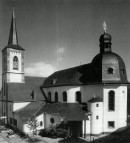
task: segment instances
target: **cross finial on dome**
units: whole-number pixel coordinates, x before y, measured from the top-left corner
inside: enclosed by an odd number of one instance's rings
[[[104,20],[103,25],[104,33],[106,33],[107,25],[105,21]]]

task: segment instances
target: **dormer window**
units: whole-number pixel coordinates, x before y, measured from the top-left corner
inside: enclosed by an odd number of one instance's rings
[[[14,56],[13,61],[13,68],[14,70],[18,70],[18,57],[16,56]]]
[[[57,79],[53,79],[52,83],[53,82],[54,85],[57,81]]]
[[[113,68],[109,67],[108,70],[108,74],[113,74],[114,70]]]

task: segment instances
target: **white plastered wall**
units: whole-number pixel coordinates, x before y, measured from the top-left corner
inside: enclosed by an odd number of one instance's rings
[[[124,86],[119,85],[115,86],[117,85],[113,85],[111,86],[105,86],[104,89],[104,106],[103,115],[104,113],[103,120],[103,132],[111,132],[115,131],[120,128],[125,127],[127,123],[127,86],[124,85]],[[116,91],[115,92],[115,110],[113,111],[109,111],[108,108],[108,94],[110,90]],[[115,123],[115,127],[113,128],[109,128],[108,125],[108,121],[114,121]]]
[[[96,102],[92,103],[88,103],[88,108],[91,113],[92,113],[90,117],[90,123],[91,121],[90,125],[91,129],[90,130],[91,134],[98,134],[102,133],[103,123],[102,118],[103,120],[103,102]],[[98,103],[98,108],[97,106]]]
[[[90,99],[95,95],[96,97],[98,96],[102,98],[103,98],[103,86],[101,85],[85,85],[81,86],[65,86],[55,87],[43,88],[44,91],[46,96],[48,97],[48,93],[51,92],[51,97],[52,101],[55,101],[55,92],[58,92],[58,97],[59,101],[58,99],[59,102],[63,102],[63,92],[66,91],[67,93],[67,102],[70,103],[75,103],[76,101],[76,93],[77,91],[81,91],[81,94],[82,102],[86,102]]]
[[[30,102],[17,102],[19,103],[14,103],[13,106],[13,111],[15,111],[19,109],[21,109],[28,105]]]
[[[40,115],[36,117],[36,119],[39,125],[37,128],[37,130],[44,129],[45,128],[44,123],[44,114],[43,113],[41,114]],[[32,132],[33,131],[28,128],[28,124],[27,123],[23,123],[23,132],[28,133]],[[42,120],[43,125],[41,126],[40,127],[40,123]]]
[[[62,117],[58,114],[49,114],[45,113],[44,116],[45,116],[44,120],[45,118],[45,122],[44,125],[45,123],[45,128],[47,128],[51,126],[53,126],[59,123],[61,123],[62,119]],[[52,118],[54,119],[54,123],[52,124],[50,121],[51,117]]]

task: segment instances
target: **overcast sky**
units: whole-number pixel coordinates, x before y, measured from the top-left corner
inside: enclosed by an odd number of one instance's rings
[[[102,23],[106,20],[107,26],[107,31],[112,37],[112,51],[120,55],[123,59],[126,65],[127,73],[130,82],[130,0],[16,0],[15,5],[15,14],[16,18],[19,43],[21,47],[25,48],[25,70],[26,74],[36,76],[47,76],[58,69],[59,70],[63,69],[68,68],[82,64],[90,63],[95,55],[99,53],[99,38],[103,31]],[[0,46],[1,50],[6,46],[8,41],[11,18],[12,9],[12,5],[11,0],[0,0]],[[0,68],[2,63],[2,57],[0,53]],[[0,74],[2,71],[0,69]]]

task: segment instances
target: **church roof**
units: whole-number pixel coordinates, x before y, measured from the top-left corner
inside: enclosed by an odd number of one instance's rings
[[[14,11],[14,7],[13,6],[12,17],[11,24],[9,36],[8,45],[12,44],[17,45],[18,45],[18,39],[17,32],[16,23]]]
[[[50,76],[47,78],[46,79],[43,85],[43,87],[56,86],[73,85],[79,85],[88,83],[92,83],[98,81],[98,77],[97,77],[92,64],[87,64],[83,65],[67,69],[59,71],[58,71],[54,73]]]
[[[79,66],[63,70],[59,71],[56,72],[51,75],[47,78],[45,80],[43,87],[47,87],[62,86],[72,86],[77,85],[92,84],[111,83],[109,84],[117,83],[121,84],[122,83],[126,84],[128,83],[127,79],[125,66],[123,61],[116,58],[114,59],[116,60],[111,63],[108,63],[102,64],[102,59],[100,60],[97,59],[97,60],[94,59],[94,61],[92,63],[86,64]],[[107,72],[106,74],[108,66],[113,64],[115,67],[116,68],[117,66],[117,69],[114,70],[116,71],[113,75],[109,75]],[[121,70],[124,70],[124,75],[123,75]],[[95,60],[97,62],[95,65],[95,61],[94,63]],[[107,66],[104,68],[105,64]],[[111,62],[111,60],[109,60],[110,62]],[[116,61],[117,61],[116,63],[114,62]],[[103,57],[102,55],[101,57]],[[106,67],[106,71],[105,69]]]
[[[21,50],[24,51],[25,49],[18,45],[10,44],[11,45],[7,45],[2,51],[8,48],[17,50]]]
[[[88,113],[87,106],[87,105],[76,103],[48,103],[40,109],[42,110],[42,111],[47,113],[48,114],[58,114],[63,117],[65,117],[64,120],[69,121],[76,121],[88,119],[88,115],[92,114],[89,111]]]
[[[8,83],[7,87],[8,89],[8,100],[11,101],[18,102],[16,101],[24,102],[22,101],[40,100],[45,100],[44,95],[43,95],[41,90],[40,88],[43,83],[45,78],[41,77],[35,77],[25,76],[25,83]],[[35,94],[34,100],[32,98],[32,94]]]
[[[88,102],[94,103],[97,102],[103,102],[103,100],[99,97],[95,97],[91,98]]]
[[[15,16],[14,9],[13,7],[12,16],[11,23],[9,36],[8,43],[8,44],[2,51],[7,48],[11,48],[17,50],[23,50],[24,52],[25,48],[24,50],[20,45],[19,47],[18,41],[17,30],[16,25],[16,21]]]
[[[44,106],[45,102],[43,101],[39,101],[35,102],[32,102],[25,107],[21,109],[14,111],[14,114],[18,114],[20,117],[20,118],[23,122],[27,122],[33,115],[36,115],[37,116],[41,114],[41,112],[37,112]]]
[[[98,76],[101,77],[102,81],[103,82],[107,83],[111,82],[124,83],[128,83],[127,77],[126,70],[124,62],[120,56],[113,52],[106,52],[98,54],[93,58],[92,63],[97,71],[98,71]],[[109,67],[110,68],[113,70],[113,74],[109,74],[108,71]]]
[[[103,34],[102,34],[99,41],[100,41],[100,53],[96,55],[93,59],[91,63],[75,67],[64,70],[58,71],[51,75],[47,78],[46,79],[44,84],[43,87],[63,86],[70,86],[86,84],[105,84],[128,84],[126,70],[124,62],[120,56],[112,52],[111,47],[111,39],[112,39],[110,34],[105,33]]]

